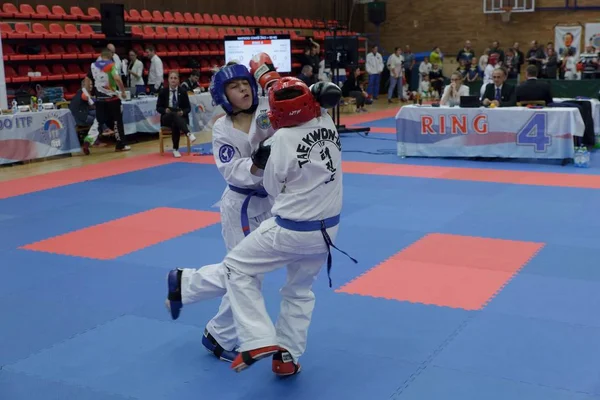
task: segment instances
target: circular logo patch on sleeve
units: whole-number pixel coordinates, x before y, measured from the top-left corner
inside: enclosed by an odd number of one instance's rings
[[[267,113],[263,112],[264,113],[261,113],[257,116],[256,121],[257,125],[260,129],[265,130],[271,127],[271,123]]]
[[[226,144],[227,145],[222,145],[219,150],[219,158],[222,163],[227,163],[231,161],[233,159],[235,152],[234,148],[230,145]]]

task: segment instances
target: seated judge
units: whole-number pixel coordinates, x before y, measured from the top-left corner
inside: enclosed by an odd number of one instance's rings
[[[516,92],[514,86],[506,83],[507,75],[508,75],[507,70],[503,67],[499,67],[494,70],[492,74],[492,83],[488,83],[485,89],[482,99],[482,105],[487,106],[493,105],[496,107],[509,107],[516,106]]]
[[[455,71],[451,76],[450,80],[451,84],[445,87],[440,102],[441,105],[456,106],[460,106],[460,100],[461,96],[469,96],[469,87],[463,84],[463,75],[459,71]]]
[[[168,87],[164,87],[160,89],[157,101],[157,111],[161,116],[161,126],[170,128],[172,131],[173,155],[177,158],[181,157],[179,151],[180,134],[184,133],[189,137],[191,142],[196,140],[195,136],[189,132],[188,124],[189,122],[189,114],[191,110],[190,102],[186,89],[179,87],[179,72],[171,71],[168,76]]]
[[[538,73],[538,69],[536,65],[529,65],[526,69],[526,80],[517,86],[516,93],[516,98],[517,102],[528,101],[545,101],[547,106],[548,104],[553,103],[553,99],[550,85],[546,82],[540,81],[537,79]]]

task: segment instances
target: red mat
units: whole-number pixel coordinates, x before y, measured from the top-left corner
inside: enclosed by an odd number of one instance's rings
[[[157,154],[138,156],[117,160],[113,160],[55,172],[18,179],[0,182],[0,199],[6,198],[63,186],[125,173],[139,170],[156,166],[168,164],[177,161],[172,157],[161,156]]]
[[[483,308],[509,280],[544,246],[540,243],[525,242],[442,234],[430,234],[336,291],[338,292],[384,298],[388,299],[474,310]]]
[[[59,254],[106,260],[116,258],[176,237],[220,222],[220,213],[172,208],[164,208],[154,209],[69,233],[47,239],[20,247],[24,249]]]

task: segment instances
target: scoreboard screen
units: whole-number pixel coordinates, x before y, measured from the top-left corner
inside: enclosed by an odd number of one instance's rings
[[[271,58],[277,71],[283,73],[288,73],[292,71],[291,48],[291,40],[289,35],[260,35],[258,36],[226,36],[224,44],[225,52],[225,62],[234,61],[249,68],[249,63],[253,56],[262,52],[267,53]]]

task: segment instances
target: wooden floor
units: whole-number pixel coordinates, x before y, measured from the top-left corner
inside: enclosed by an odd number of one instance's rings
[[[16,179],[69,169],[77,167],[104,162],[112,160],[121,159],[158,152],[159,148],[158,142],[158,138],[131,144],[131,151],[125,152],[115,152],[114,145],[109,144],[104,148],[92,147],[90,156],[86,156],[82,153],[75,153],[70,156],[45,160],[36,160],[22,165],[0,166],[0,181],[4,181]],[[369,110],[377,111],[386,109],[392,107],[398,107],[398,103],[388,104],[385,96],[380,96],[378,100],[368,107]],[[211,137],[199,137],[196,143],[209,142]],[[171,142],[168,139],[165,144],[170,154]],[[185,141],[182,139],[180,150],[185,151]],[[165,158],[172,155],[165,154]]]

